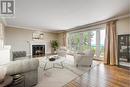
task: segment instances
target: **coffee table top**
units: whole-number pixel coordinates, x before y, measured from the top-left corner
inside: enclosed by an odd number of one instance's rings
[[[55,63],[64,62],[65,61],[65,57],[60,56],[56,55],[49,55],[51,56],[46,56],[44,60],[42,61],[45,63]],[[56,59],[54,61],[50,61],[51,57],[52,58]]]

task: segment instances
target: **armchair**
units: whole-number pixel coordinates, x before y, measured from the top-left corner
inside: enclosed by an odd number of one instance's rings
[[[74,62],[76,66],[82,65],[83,66],[91,66],[92,65],[92,61],[94,56],[94,51],[92,50],[87,50],[87,51],[82,53],[78,53],[74,54]]]
[[[57,54],[57,55],[62,57],[66,57],[67,51],[68,50],[64,47],[62,47],[58,49]]]

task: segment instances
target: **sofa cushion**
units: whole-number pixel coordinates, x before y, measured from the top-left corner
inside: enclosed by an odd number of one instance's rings
[[[25,59],[23,60],[19,60],[13,61],[8,64],[7,65],[7,73],[8,75],[12,75],[20,73],[23,73],[35,70],[38,68],[39,64],[39,60],[37,59]]]

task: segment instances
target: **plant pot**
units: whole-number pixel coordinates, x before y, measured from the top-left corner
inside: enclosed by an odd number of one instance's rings
[[[54,53],[56,54],[57,52],[55,49]]]

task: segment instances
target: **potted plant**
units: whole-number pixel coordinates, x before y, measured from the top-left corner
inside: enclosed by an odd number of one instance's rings
[[[52,49],[53,48],[55,54],[57,49],[58,49],[59,45],[57,41],[58,40],[53,40],[52,39],[51,44]]]

